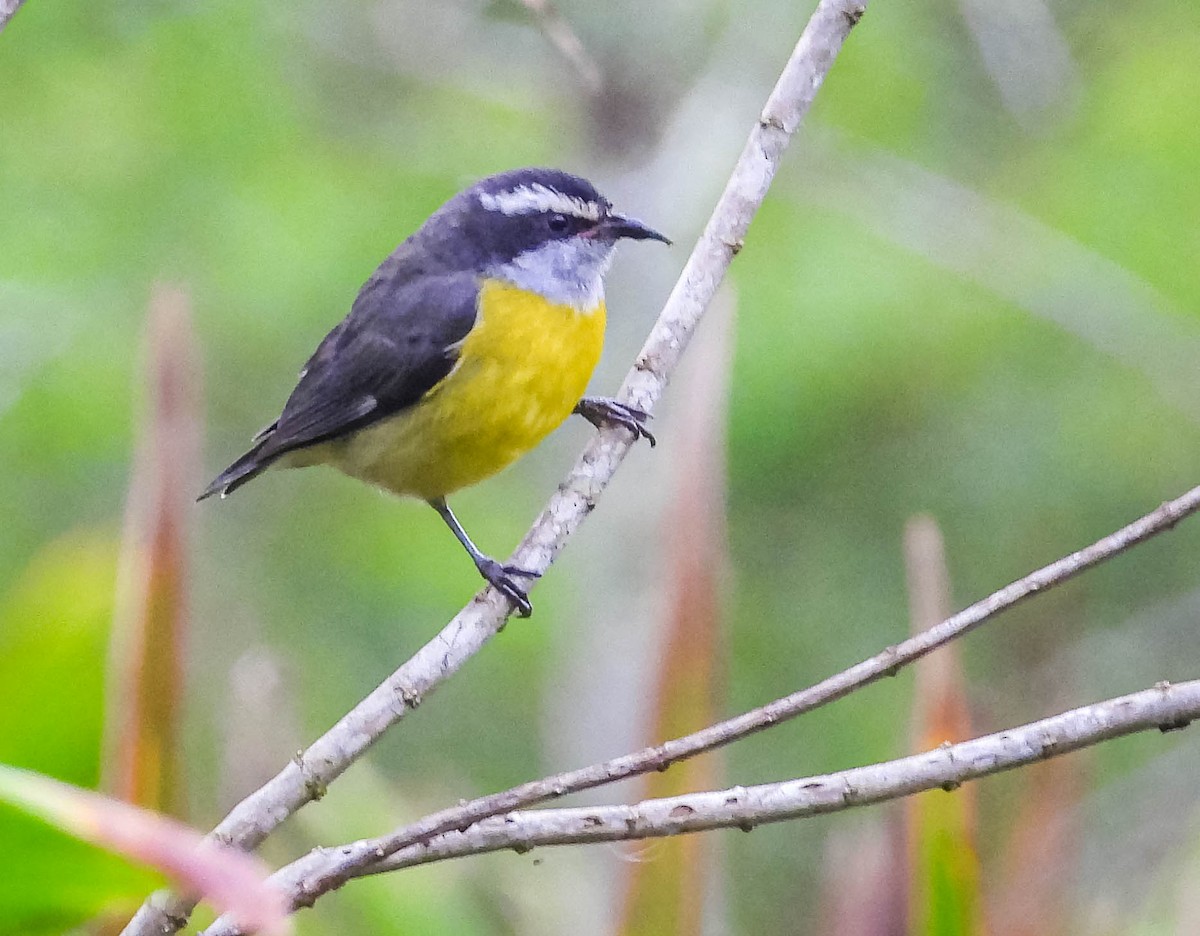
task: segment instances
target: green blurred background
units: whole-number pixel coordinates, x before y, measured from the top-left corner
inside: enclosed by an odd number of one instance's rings
[[[589,176],[617,205],[674,237],[674,248],[624,248],[609,279],[610,335],[594,390],[612,393],[634,357],[812,7],[783,0],[559,4],[606,81],[595,94],[517,2],[29,2],[0,37],[0,602],[0,758],[95,785],[105,644],[138,409],[144,322],[153,284],[175,282],[189,293],[205,372],[206,440],[196,491],[276,414],[303,361],[380,259],[442,201],[480,175],[521,164],[552,164]],[[1200,6],[1187,0],[875,2],[835,66],[730,274],[736,317],[729,433],[729,587],[723,707],[731,714],[809,684],[903,638],[909,630],[901,536],[908,517],[927,511],[941,524],[958,607],[1134,518],[1200,480]],[[432,636],[477,587],[473,571],[431,510],[386,498],[327,471],[269,475],[229,500],[195,506],[185,746],[189,820],[206,828]],[[669,391],[654,422],[662,445],[633,452],[603,502],[535,594],[536,616],[514,624],[265,849],[273,862],[533,777],[622,753],[645,742],[661,620],[662,551],[684,396]],[[992,730],[1200,670],[1200,523],[1194,522],[991,624],[962,645],[976,731]],[[1200,886],[1196,816],[1200,739],[1185,733],[1120,741],[1089,754],[1062,888],[1075,932],[1169,932]],[[652,845],[491,856],[355,884],[298,918],[301,933],[611,933],[623,874],[656,854]],[[818,925],[829,836],[879,820],[876,811],[720,837],[714,932],[784,935]],[[728,750],[724,780],[748,785],[905,754],[912,681],[908,674]],[[577,420],[507,473],[455,499],[461,518],[486,550],[507,554],[591,431]],[[1010,821],[1029,784],[1017,775],[981,783],[979,844],[985,879],[1000,872]],[[583,800],[637,796],[633,785]]]

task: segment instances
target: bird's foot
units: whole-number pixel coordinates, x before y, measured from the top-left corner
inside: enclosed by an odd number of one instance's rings
[[[488,557],[483,557],[483,561],[477,562],[477,567],[483,578],[511,601],[520,617],[527,618],[532,614],[532,607],[525,589],[514,581],[514,577],[534,579],[540,578],[543,573],[511,565],[504,565]]]
[[[656,444],[656,438],[649,430],[646,424],[652,415],[640,409],[620,403],[613,399],[600,397],[583,397],[576,406],[574,412],[582,416],[599,429],[608,426],[616,425],[624,428],[632,433],[635,442],[641,438],[646,439],[653,448]]]

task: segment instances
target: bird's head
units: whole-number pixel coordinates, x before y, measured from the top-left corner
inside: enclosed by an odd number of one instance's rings
[[[655,239],[669,244],[667,237],[635,219],[617,212],[588,180],[557,170],[530,167],[489,176],[462,192],[431,217],[422,233],[427,247],[461,268],[477,269],[485,277],[502,279],[554,301],[584,309],[593,308],[603,296],[603,279],[618,239]]]

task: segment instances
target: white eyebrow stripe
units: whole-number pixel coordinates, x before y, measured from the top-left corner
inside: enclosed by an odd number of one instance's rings
[[[597,222],[602,214],[598,203],[560,193],[538,182],[528,185],[522,185],[495,194],[484,192],[479,195],[480,202],[485,209],[500,212],[508,216],[546,212],[555,212]]]

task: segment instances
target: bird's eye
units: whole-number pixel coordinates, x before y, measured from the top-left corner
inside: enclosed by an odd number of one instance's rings
[[[555,214],[549,216],[547,220],[547,224],[550,230],[554,232],[560,232],[565,231],[568,225],[568,219],[562,214]]]

